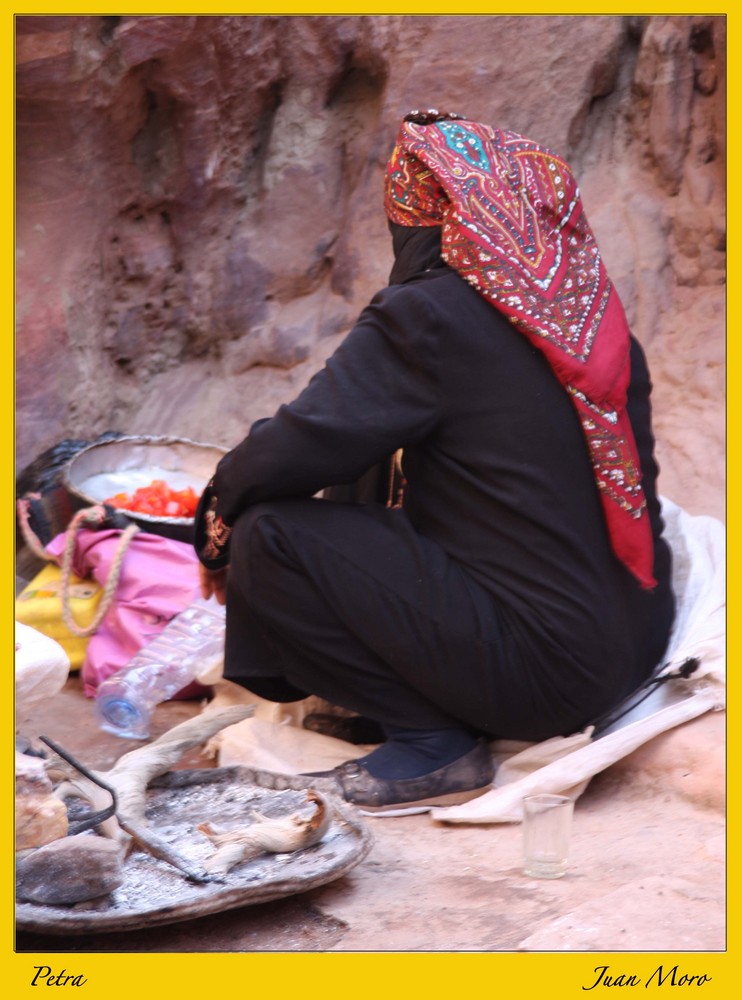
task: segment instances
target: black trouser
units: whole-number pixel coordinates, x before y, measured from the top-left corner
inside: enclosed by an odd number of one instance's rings
[[[534,740],[572,731],[585,721],[572,691],[561,706],[546,680],[554,671],[554,664],[540,664],[530,637],[524,636],[522,626],[435,543],[416,533],[402,510],[390,510],[378,504],[354,505],[319,499],[296,499],[255,505],[237,520],[230,539],[231,561],[228,587],[225,677],[272,701],[293,701],[312,694],[383,723],[408,728],[430,729],[463,725],[490,736]]]

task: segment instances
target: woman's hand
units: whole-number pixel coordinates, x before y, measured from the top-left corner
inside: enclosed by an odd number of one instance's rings
[[[216,570],[210,569],[199,563],[199,576],[200,590],[204,599],[209,599],[213,594],[220,605],[226,605],[226,594],[228,571],[228,567],[224,567]]]

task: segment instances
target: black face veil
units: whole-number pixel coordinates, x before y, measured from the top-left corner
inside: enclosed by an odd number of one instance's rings
[[[441,226],[419,227],[406,227],[389,221],[395,261],[390,274],[389,284],[400,284],[415,274],[433,267],[447,267],[441,256]]]

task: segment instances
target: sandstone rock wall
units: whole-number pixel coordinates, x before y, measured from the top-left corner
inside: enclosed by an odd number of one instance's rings
[[[412,107],[446,107],[532,136],[570,158],[579,178],[589,216],[636,333],[647,350],[654,372],[656,425],[663,492],[692,511],[724,517],[725,20],[714,16],[525,16],[42,16],[17,18],[17,420],[19,468],[63,436],[92,438],[107,428],[133,433],[172,433],[232,446],[255,420],[295,394],[335,347],[372,293],[386,281],[392,258],[381,205],[382,173],[401,115]]]

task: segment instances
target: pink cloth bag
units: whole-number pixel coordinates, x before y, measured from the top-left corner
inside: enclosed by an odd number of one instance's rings
[[[169,621],[188,606],[198,595],[198,560],[190,544],[139,531],[131,540],[124,556],[115,598],[97,631],[90,638],[81,671],[85,696],[94,697],[98,686],[103,680],[126,665],[139,649],[161,632]],[[94,530],[83,529],[78,532],[73,559],[73,570],[80,577],[92,577],[102,586],[106,585],[122,532],[116,529]],[[46,547],[48,553],[61,561],[67,535],[63,533],[54,538]],[[190,685],[178,697],[194,696],[204,691],[201,686]]]

